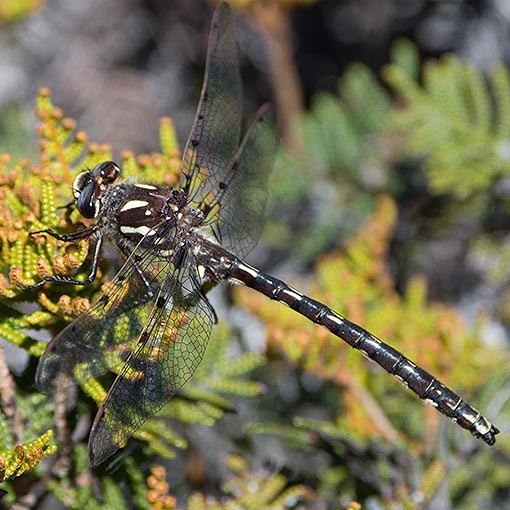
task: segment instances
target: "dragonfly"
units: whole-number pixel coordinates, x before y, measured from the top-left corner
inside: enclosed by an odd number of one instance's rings
[[[267,183],[278,144],[275,119],[269,106],[262,106],[242,138],[241,111],[242,92],[234,15],[226,4],[220,4],[214,13],[211,25],[204,81],[195,119],[183,153],[180,180],[177,187],[119,181],[120,169],[114,162],[106,161],[78,175],[73,182],[75,205],[83,217],[95,220],[90,227],[65,235],[46,229],[33,234],[46,234],[65,242],[87,239],[94,245],[88,276],[83,280],[60,276],[49,276],[27,288],[38,288],[48,282],[82,285],[90,284],[96,277],[103,241],[107,239],[118,247],[125,261],[94,304],[66,327],[49,343],[39,362],[36,374],[36,386],[41,392],[52,393],[70,382],[79,383],[112,372],[117,374],[94,419],[89,438],[89,457],[92,465],[100,464],[117,451],[143,423],[161,409],[192,376],[203,358],[215,319],[215,313],[206,296],[205,289],[222,282],[241,283],[273,300],[281,302],[338,337],[378,364],[426,402],[489,445],[493,445],[499,430],[457,394],[394,348],[325,305],[301,293],[284,282],[247,264],[243,259],[255,246],[261,233],[267,193]]]

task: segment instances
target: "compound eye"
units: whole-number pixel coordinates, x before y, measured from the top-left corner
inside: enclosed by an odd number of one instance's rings
[[[76,199],[77,207],[81,215],[85,217],[90,219],[95,217],[96,213],[99,208],[99,200],[96,195],[97,186],[95,180],[92,179],[87,183],[85,185],[78,195]]]
[[[85,186],[94,180],[93,174],[89,171],[85,171],[77,175],[74,179],[72,189],[75,200],[78,200],[81,193]]]
[[[106,161],[98,164],[93,170],[93,173],[96,178],[99,177],[102,184],[110,184],[114,182],[118,178],[120,174],[120,170],[118,166],[114,162],[110,161]]]

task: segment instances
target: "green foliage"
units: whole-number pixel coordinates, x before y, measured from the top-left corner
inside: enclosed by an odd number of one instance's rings
[[[18,446],[11,450],[0,452],[0,483],[7,480],[20,476],[27,471],[33,468],[39,464],[43,458],[55,452],[57,446],[49,444],[53,436],[52,430],[50,430],[32,441]],[[5,431],[5,427],[2,427]]]
[[[443,203],[435,221],[430,222],[429,232],[455,230],[468,227],[472,233],[466,258],[475,270],[481,273],[494,286],[499,286],[503,293],[509,282],[508,259],[510,240],[507,227],[510,210],[510,195],[507,190],[510,177],[510,71],[501,65],[495,67],[485,76],[470,62],[451,55],[426,62],[419,73],[419,56],[410,41],[402,40],[394,44],[392,61],[408,63],[398,66],[391,64],[384,70],[383,77],[399,99],[391,113],[391,128],[400,139],[399,150],[404,168],[401,173],[406,180],[418,166],[425,187],[423,191],[439,198]],[[508,313],[502,310],[499,316],[503,323],[509,324]]]
[[[316,95],[309,112],[304,113],[297,129],[301,132],[304,143],[302,152],[298,154],[282,151],[277,159],[272,175],[275,183],[271,190],[268,218],[280,218],[279,224],[268,223],[266,241],[277,247],[292,245],[301,258],[311,259],[332,243],[339,244],[339,235],[345,236],[353,233],[373,206],[373,191],[387,188],[391,159],[380,152],[385,148],[391,102],[388,94],[371,73],[367,67],[361,64],[354,64],[340,80],[338,97],[325,91]],[[305,218],[300,217],[299,231],[288,228],[294,224],[295,205],[310,203],[310,214]],[[320,183],[320,198],[310,194],[310,183]]]
[[[164,457],[171,458],[175,455],[173,448],[183,449],[188,446],[186,441],[172,429],[165,425],[163,419],[170,418],[185,423],[194,423],[211,427],[227,413],[236,410],[229,397],[254,397],[260,395],[264,387],[259,383],[240,378],[265,365],[265,357],[259,353],[247,352],[233,358],[229,355],[232,333],[226,324],[220,322],[213,331],[209,346],[202,362],[190,382],[158,414],[156,418],[147,421],[133,437],[146,440],[150,451]]]
[[[394,121],[397,129],[405,138],[403,146],[404,154],[411,157],[425,157],[424,168],[430,184],[431,191],[436,194],[450,193],[460,199],[467,199],[480,192],[486,194],[488,190],[495,186],[498,179],[510,176],[510,71],[500,66],[493,70],[487,83],[473,64],[449,54],[438,61],[431,61],[424,64],[422,83],[417,83],[415,76],[409,74],[401,67],[389,65],[384,75],[388,83],[404,101],[404,108],[394,109]]]
[[[205,497],[198,493],[187,500],[188,510],[257,510],[261,508],[273,510],[302,509],[307,507],[302,504],[313,499],[313,491],[304,485],[294,485],[288,486],[288,481],[282,474],[267,472],[253,473],[249,471],[246,462],[239,456],[233,455],[226,459],[226,464],[234,474],[225,483],[222,488],[223,492],[229,496],[218,499],[209,496]]]
[[[84,444],[76,445],[74,453],[75,471],[78,475],[76,480],[66,476],[61,479],[51,479],[49,485],[52,495],[68,510],[93,510],[97,509],[110,510],[128,507],[128,501],[135,499],[139,509],[148,509],[149,505],[145,498],[145,494],[147,490],[146,481],[138,469],[134,467],[133,459],[126,459],[123,477],[127,479],[128,483],[126,488],[122,491],[117,474],[102,475],[100,488],[96,487],[90,483],[91,472],[89,471],[87,449]],[[136,495],[137,491],[141,493]]]

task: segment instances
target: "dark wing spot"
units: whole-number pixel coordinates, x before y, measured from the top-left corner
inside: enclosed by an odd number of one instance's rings
[[[178,268],[182,267],[182,265],[185,259],[186,254],[186,250],[184,247],[180,247],[176,253],[174,260],[174,264],[176,268]]]
[[[128,358],[131,352],[131,350],[129,349],[124,349],[120,351],[119,356],[120,360],[123,362],[127,361]]]
[[[109,300],[110,299],[108,295],[104,294],[100,297],[99,301],[104,304],[108,304]]]

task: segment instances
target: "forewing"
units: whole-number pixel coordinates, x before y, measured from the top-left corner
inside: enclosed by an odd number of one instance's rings
[[[177,269],[168,281],[161,288],[148,321],[140,336],[136,349],[129,358],[111,387],[105,400],[99,410],[93,425],[89,441],[89,455],[92,465],[99,464],[112,454],[151,416],[161,409],[164,405],[192,376],[203,357],[212,328],[214,313],[201,291],[198,283],[195,266],[185,263],[181,269]]]
[[[104,293],[89,309],[78,317],[58,334],[48,345],[39,362],[36,375],[36,386],[42,393],[52,393],[59,387],[81,382],[104,374],[110,370],[118,371],[131,351],[148,317],[148,307],[169,272],[170,260],[160,255],[158,250],[136,248],[112,280],[105,286]],[[145,282],[139,274],[143,271]]]
[[[222,181],[239,144],[241,127],[241,84],[237,46],[235,18],[227,4],[220,4],[216,10],[211,23],[204,80],[200,99],[193,126],[184,150],[181,180],[181,187],[187,191],[190,198],[195,204],[201,204],[207,201],[210,194],[215,192]]]

